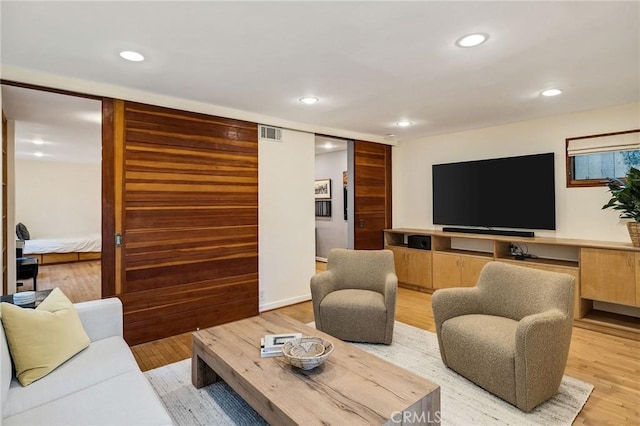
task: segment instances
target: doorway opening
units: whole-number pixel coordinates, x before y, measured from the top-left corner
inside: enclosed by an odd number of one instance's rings
[[[316,135],[315,140],[315,216],[315,249],[317,262],[326,262],[329,251],[333,248],[353,248],[353,232],[349,231],[353,228],[353,141],[329,136]]]
[[[7,251],[8,278],[7,293],[29,290],[47,290],[58,286],[74,303],[101,298],[101,196],[102,102],[96,99],[2,84],[2,108],[7,120],[8,134],[7,149],[8,198],[3,210],[7,216],[7,231],[5,235]],[[35,259],[38,264],[37,277],[23,277],[19,258]],[[17,223],[28,230],[28,239],[20,240],[15,231]]]

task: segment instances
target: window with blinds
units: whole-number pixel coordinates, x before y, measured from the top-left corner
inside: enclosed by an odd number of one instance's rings
[[[640,168],[640,129],[628,131],[571,138],[566,139],[567,175],[567,187],[604,186],[610,178],[621,178],[625,176],[630,167]]]

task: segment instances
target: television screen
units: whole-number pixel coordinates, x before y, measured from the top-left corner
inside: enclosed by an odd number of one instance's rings
[[[447,225],[506,228],[545,229],[554,230],[556,226],[555,210],[554,153],[541,154],[513,157],[433,165],[433,224]]]

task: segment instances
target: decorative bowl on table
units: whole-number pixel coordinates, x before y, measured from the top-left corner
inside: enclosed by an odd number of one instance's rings
[[[329,357],[335,346],[329,341],[318,337],[304,336],[289,341],[285,343],[282,350],[285,358],[291,365],[306,370],[310,370],[320,365]]]

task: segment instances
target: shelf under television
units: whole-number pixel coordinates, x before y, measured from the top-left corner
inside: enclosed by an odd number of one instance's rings
[[[640,341],[640,318],[614,313],[594,309],[590,311],[582,318],[574,320],[574,326],[591,330],[596,331]]]
[[[491,259],[494,258],[493,253],[470,250],[451,248],[447,248],[445,249],[440,249],[432,250],[435,252],[469,256],[479,257]]]
[[[516,265],[520,264],[523,266],[533,265],[548,266],[554,266],[570,268],[579,269],[579,262],[577,261],[562,260],[558,259],[542,258],[526,258],[522,260],[516,259],[512,256],[510,257],[496,257],[496,260],[503,261],[510,263],[516,264]]]

